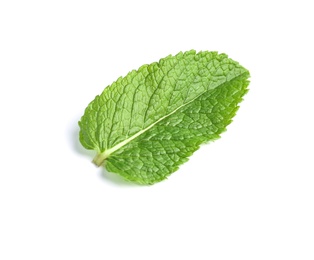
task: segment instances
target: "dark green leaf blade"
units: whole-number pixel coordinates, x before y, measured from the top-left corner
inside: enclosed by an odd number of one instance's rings
[[[191,51],[162,59],[160,62],[142,66],[138,71],[132,71],[125,78],[120,78],[89,104],[79,124],[81,128],[80,140],[84,147],[96,150],[98,155],[95,159],[95,163],[100,165],[104,162],[108,171],[118,173],[127,179],[138,183],[151,184],[161,181],[178,169],[179,165],[187,161],[189,156],[203,143],[217,139],[230,123],[238,108],[238,104],[247,91],[249,72],[237,63],[230,59],[226,55],[213,52],[200,52]]]

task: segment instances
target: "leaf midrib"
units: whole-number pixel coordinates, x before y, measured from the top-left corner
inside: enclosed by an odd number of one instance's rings
[[[244,72],[238,75],[227,81],[227,80],[213,88],[214,89],[209,89],[201,93],[191,100],[190,101],[183,104],[169,113],[159,119],[144,129],[143,129],[132,136],[116,145],[111,148],[108,149],[101,153],[97,154],[93,161],[97,166],[101,166],[108,157],[113,153],[133,140],[137,137],[139,136],[150,129],[158,123],[164,119],[167,118],[176,112],[183,107],[188,105],[207,92],[211,90],[215,89],[219,87],[227,82],[230,82],[242,76],[248,72],[244,70]]]

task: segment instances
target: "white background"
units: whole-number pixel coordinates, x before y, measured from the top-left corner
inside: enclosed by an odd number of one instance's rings
[[[25,1],[3,0],[0,5],[0,114],[1,153],[0,178],[0,259],[64,260],[73,259],[119,259],[198,259],[248,259],[291,259],[314,260],[314,180],[313,71],[314,67],[313,14],[312,1],[125,1]],[[131,70],[171,54],[192,49],[224,52],[251,71],[250,90],[233,122],[218,141],[201,147],[190,160],[167,180],[152,186],[142,186],[126,183],[118,177],[94,166],[90,161],[95,153],[83,149],[78,141],[78,122],[88,103],[108,85]]]

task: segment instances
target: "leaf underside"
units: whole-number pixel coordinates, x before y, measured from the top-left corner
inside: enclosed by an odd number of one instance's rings
[[[181,52],[174,56],[169,56],[157,62],[140,67],[137,71],[134,70],[108,87],[88,105],[79,123],[80,129],[80,142],[87,149],[94,149],[97,153],[95,160],[96,164],[103,164],[108,171],[116,173],[133,182],[144,184],[152,184],[163,180],[177,169],[204,143],[217,139],[230,123],[238,108],[239,103],[247,91],[249,72],[236,62],[230,59],[224,54],[206,51],[197,53],[193,50],[183,53]]]

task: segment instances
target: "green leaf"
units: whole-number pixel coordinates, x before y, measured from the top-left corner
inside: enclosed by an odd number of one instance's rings
[[[149,65],[144,65],[137,70],[132,71],[109,86],[89,104],[79,124],[80,128],[80,142],[86,149],[93,149],[98,153],[93,162],[98,166],[104,165],[108,171],[119,174],[128,180],[143,184],[152,184],[163,180],[177,169],[204,143],[217,139],[230,123],[238,108],[238,104],[247,91],[249,72],[236,62],[230,59],[224,54],[205,51],[197,53],[193,50],[183,53],[181,52],[174,56],[169,56]]]

